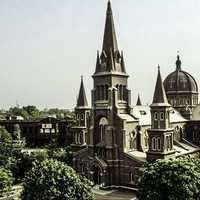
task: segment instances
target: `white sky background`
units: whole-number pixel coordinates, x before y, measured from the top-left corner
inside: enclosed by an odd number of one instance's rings
[[[84,74],[84,80],[88,101],[91,99],[90,94],[93,84],[91,76],[94,72],[96,60],[96,50],[101,50],[103,35],[107,0],[0,0],[0,95],[0,108],[7,108],[15,105],[17,101],[21,105],[35,105],[41,108],[49,107],[70,108],[74,107],[80,84],[80,76]],[[163,79],[171,72],[175,69],[175,64],[177,51],[179,50],[182,62],[182,69],[190,73],[194,76],[200,86],[200,0],[112,0],[112,4],[119,49],[124,51],[127,72],[130,76],[129,81],[129,87],[132,91],[132,104],[135,104],[139,92],[143,103],[151,103],[157,74],[157,65],[160,64]]]

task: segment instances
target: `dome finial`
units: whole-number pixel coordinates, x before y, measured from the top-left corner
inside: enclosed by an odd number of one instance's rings
[[[176,70],[179,71],[181,70],[181,59],[180,61],[179,51],[177,51],[177,55],[176,66]]]

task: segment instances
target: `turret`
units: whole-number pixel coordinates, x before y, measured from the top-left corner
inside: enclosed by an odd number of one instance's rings
[[[141,101],[140,96],[138,93],[138,97],[136,105],[139,106],[141,106],[142,105]]]
[[[75,109],[76,123],[77,124],[73,127],[72,128],[73,136],[72,134],[73,140],[73,144],[71,145],[74,151],[75,150],[85,147],[85,145],[87,145],[89,141],[89,136],[88,132],[90,123],[90,109],[88,106],[88,104],[85,91],[83,80],[83,76],[81,76],[81,82],[79,92]]]
[[[160,72],[160,68],[158,65],[158,73],[157,78],[154,95],[152,104],[150,105],[151,109],[151,127],[148,131],[149,139],[149,149],[147,153],[147,161],[153,161],[157,159],[166,159],[172,158],[175,156],[175,152],[173,148],[173,130],[170,126],[169,115],[171,106],[170,105],[167,100],[167,99],[161,76]]]

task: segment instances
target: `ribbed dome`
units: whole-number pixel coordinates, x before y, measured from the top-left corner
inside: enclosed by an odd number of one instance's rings
[[[181,70],[181,62],[179,58],[179,56],[177,56],[176,66],[176,70],[167,76],[167,77],[164,82],[164,85],[166,93],[180,92],[189,93],[198,93],[198,88],[197,84],[195,80],[190,74],[186,72]]]

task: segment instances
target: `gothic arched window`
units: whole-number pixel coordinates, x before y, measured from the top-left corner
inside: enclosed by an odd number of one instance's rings
[[[161,140],[159,136],[157,139],[157,150],[161,150]]]
[[[104,86],[102,84],[100,87],[100,100],[103,100],[104,98]]]
[[[102,117],[99,122],[99,126],[100,136],[100,141],[103,141],[105,137],[105,130],[107,125],[108,127],[108,122],[107,118],[103,117]]]
[[[120,98],[118,99],[122,100],[123,98],[123,86],[121,84],[119,87],[119,96]]]
[[[126,100],[126,86],[123,86],[123,100]]]
[[[96,99],[99,100],[100,98],[100,86],[97,86],[96,95]]]
[[[152,150],[156,150],[156,137],[153,137],[152,140]]]
[[[154,114],[154,120],[158,120],[158,113],[156,111]]]
[[[106,85],[105,88],[106,92],[105,90],[105,99],[108,100],[108,85]]]
[[[164,113],[162,111],[160,114],[160,120],[164,120]]]

